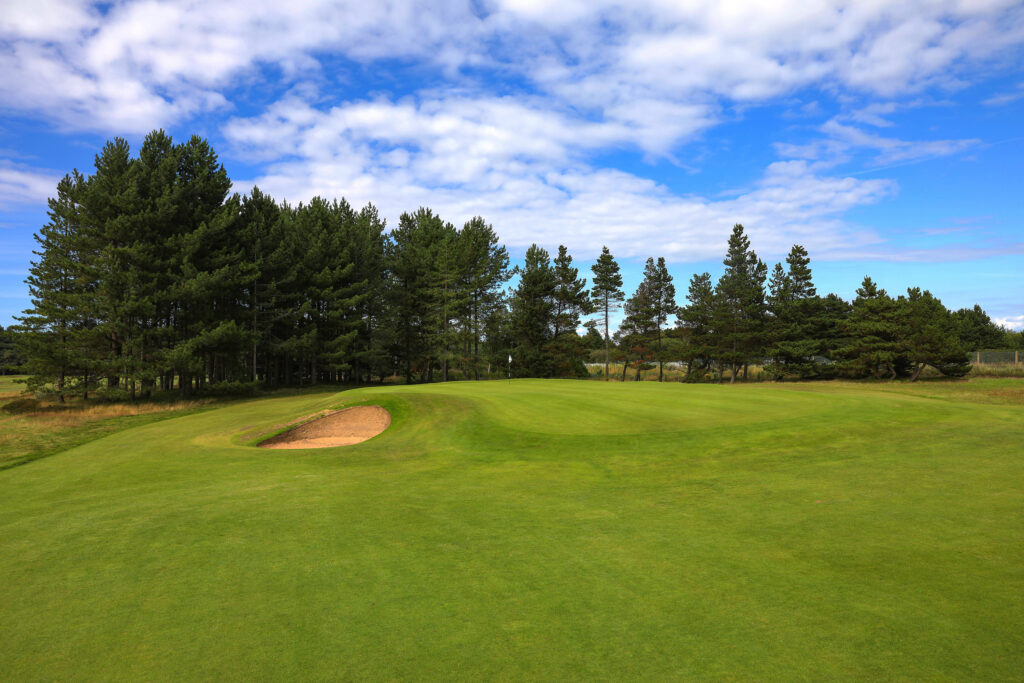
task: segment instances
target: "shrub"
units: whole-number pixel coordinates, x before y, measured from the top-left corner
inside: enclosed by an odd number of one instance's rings
[[[230,382],[220,382],[209,385],[201,392],[205,395],[214,396],[252,396],[258,393],[260,386],[260,382],[248,382],[232,381]]]

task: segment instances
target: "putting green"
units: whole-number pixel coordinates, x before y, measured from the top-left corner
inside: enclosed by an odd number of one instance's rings
[[[733,386],[523,380],[379,388],[253,400],[139,426],[0,474],[0,679],[424,679],[840,678],[1015,679],[1024,671],[1024,383],[1006,380],[912,386],[837,383]],[[387,431],[358,445],[314,450],[265,450],[251,444],[296,418],[352,405],[380,405],[393,417]]]

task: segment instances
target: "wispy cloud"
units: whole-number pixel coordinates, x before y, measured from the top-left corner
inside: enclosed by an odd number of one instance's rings
[[[783,253],[796,241],[814,248],[834,250],[877,243],[878,236],[841,220],[843,211],[877,201],[894,191],[893,183],[882,180],[864,181],[818,175],[803,161],[773,163],[753,186],[733,197],[715,199],[677,195],[654,181],[617,170],[596,168],[587,162],[588,153],[606,146],[638,143],[631,129],[611,123],[580,123],[572,115],[534,109],[510,100],[468,101],[459,96],[420,102],[354,102],[322,111],[296,98],[280,102],[264,116],[233,120],[224,128],[229,140],[254,158],[277,159],[255,182],[275,196],[297,201],[317,195],[343,195],[356,204],[374,201],[392,219],[402,211],[427,203],[455,221],[479,214],[496,223],[505,242],[520,248],[537,241],[552,247],[560,242],[595,253],[603,243],[619,244],[622,256],[658,254],[693,261],[719,255],[724,235],[735,221],[749,225],[764,253]]]
[[[14,205],[39,204],[45,203],[47,197],[54,194],[58,179],[55,174],[0,159],[0,208],[8,208]]]
[[[1024,83],[1018,83],[1016,90],[1008,92],[1000,93],[982,101],[982,104],[990,106],[999,106],[1011,103],[1020,99],[1024,98]]]
[[[888,107],[861,110],[852,116],[835,116],[816,129],[823,135],[819,138],[803,144],[778,142],[773,145],[780,157],[810,160],[819,168],[831,168],[856,156],[870,155],[867,160],[867,168],[854,173],[860,174],[929,159],[957,154],[981,144],[980,138],[924,140],[905,140],[889,136],[884,136],[844,122],[848,118],[867,121],[874,126],[889,125],[888,121],[878,118],[881,112],[890,112],[895,109]]]
[[[963,152],[979,144],[979,139],[905,139],[893,131],[891,115],[962,86],[975,67],[1009,56],[1024,43],[1024,5],[1010,0],[880,3],[870,0],[807,4],[729,0],[711,3],[603,0],[470,0],[365,2],[324,0],[283,4],[275,0],[79,2],[42,0],[7,7],[0,17],[0,109],[51,122],[67,132],[140,133],[216,111],[233,154],[259,165],[252,179],[277,196],[301,201],[317,193],[379,203],[389,217],[424,203],[455,219],[481,214],[494,221],[511,245],[524,246],[535,239],[568,242],[592,251],[605,242],[629,243],[629,252],[697,259],[720,255],[723,234],[736,220],[748,224],[762,253],[779,255],[795,241],[833,256],[884,252],[881,236],[845,219],[846,212],[894,195],[896,183],[857,174]],[[731,196],[679,194],[635,169],[602,167],[599,157],[620,151],[685,167],[687,146],[739,111],[784,98],[799,99],[808,88],[823,100],[859,103],[816,129],[817,140],[776,145],[782,160],[729,182],[746,184]],[[339,94],[337,63],[387,70],[397,64],[426,75],[423,85],[406,83],[406,97]],[[39,202],[52,192],[56,177],[9,161],[0,165],[0,203]],[[267,81],[288,95],[257,103],[254,115],[234,114],[250,85]],[[837,171],[851,156],[868,162],[869,170]],[[817,118],[825,108],[816,103],[801,114]]]
[[[988,59],[1024,42],[1024,5],[1006,0],[987,2],[876,3],[871,0],[851,0],[840,5],[729,0],[713,3],[666,3],[658,0],[539,3],[532,0],[446,1],[397,0],[385,3],[322,0],[285,4],[269,0],[214,2],[160,0],[102,4],[44,0],[7,6],[0,21],[0,96],[5,108],[43,116],[67,128],[118,132],[141,132],[204,112],[229,107],[232,90],[248,79],[258,79],[268,65],[287,83],[319,72],[324,57],[340,56],[366,64],[381,60],[416,60],[454,78],[465,68],[520,76],[532,84],[533,91],[612,123],[635,126],[644,131],[643,148],[664,154],[707,123],[724,100],[733,103],[759,102],[812,85],[886,97],[940,84],[955,85],[964,65]]]
[[[894,247],[888,244],[885,248],[873,249],[853,249],[840,252],[822,252],[819,256],[819,260],[852,260],[933,263],[944,263],[968,261],[1000,256],[1017,255],[1024,255],[1024,242],[1007,242],[995,243],[987,240],[986,243],[975,246],[960,244],[918,248]]]

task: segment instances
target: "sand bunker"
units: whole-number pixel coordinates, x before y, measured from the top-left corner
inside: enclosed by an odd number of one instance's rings
[[[357,406],[338,411],[321,418],[310,421],[258,444],[261,448],[288,449],[322,448],[349,445],[364,441],[383,432],[390,424],[390,414],[380,406]]]

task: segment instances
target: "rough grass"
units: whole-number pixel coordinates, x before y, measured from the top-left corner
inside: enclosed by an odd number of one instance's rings
[[[1009,377],[1024,378],[1024,363],[1017,364],[1013,363],[984,363],[978,364],[976,363],[972,365],[971,376],[978,377]]]
[[[194,411],[210,401],[141,402],[136,404],[85,402],[77,398],[61,404],[51,399],[41,400],[22,392],[25,387],[17,376],[0,376],[0,470],[20,465],[121,430],[176,413]]]
[[[798,383],[733,386],[523,380],[382,388],[253,400],[132,428],[0,474],[0,678],[7,679],[577,679],[844,679],[1013,680],[1024,670],[1024,476],[1020,386],[1015,380],[904,384]],[[255,434],[320,411],[355,404],[382,404],[394,418],[390,430],[357,446],[311,451],[265,451],[247,445]]]

